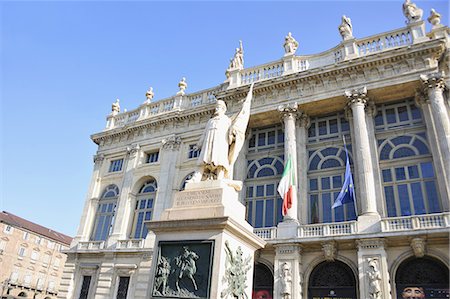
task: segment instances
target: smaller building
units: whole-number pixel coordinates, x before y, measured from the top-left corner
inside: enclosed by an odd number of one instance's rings
[[[60,284],[65,262],[67,257],[62,250],[67,250],[73,238],[24,219],[3,210],[0,214],[0,294],[2,299],[21,298],[50,299],[56,298]]]

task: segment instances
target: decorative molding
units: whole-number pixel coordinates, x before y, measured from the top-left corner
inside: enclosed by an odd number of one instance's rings
[[[277,109],[281,114],[283,118],[292,117],[293,117],[297,114],[298,110],[298,106],[297,102],[292,102],[294,103],[289,103],[281,105],[279,105]]]
[[[140,148],[139,144],[136,144],[129,146],[126,148],[127,154],[131,158],[135,157],[138,152],[139,152]]]
[[[325,260],[330,261],[334,261],[336,257],[337,253],[337,249],[336,242],[332,241],[330,242],[322,243],[322,248]]]
[[[385,247],[385,243],[386,243],[384,239],[375,238],[373,239],[361,239],[356,241],[356,242],[358,249],[358,250],[367,249],[381,249]]]
[[[311,125],[311,121],[309,116],[304,112],[299,110],[297,114],[297,124],[301,127],[306,128],[304,129],[309,129]]]
[[[276,253],[276,255],[288,255],[298,253],[300,253],[301,249],[301,247],[297,245],[292,245],[280,244],[276,244],[278,245],[274,245]]]
[[[104,161],[105,157],[104,154],[97,154],[93,156],[93,161],[96,165],[97,163],[100,164]]]
[[[415,95],[414,102],[415,100],[415,105],[420,108],[424,105],[428,104],[429,102],[427,94],[425,93],[423,89],[417,89]]]
[[[438,88],[444,90],[446,87],[443,72],[435,72],[428,74],[424,75],[420,75],[420,79],[425,90]]]
[[[348,100],[347,104],[348,106],[352,106],[354,104],[361,104],[366,105],[368,102],[367,92],[367,88],[368,87],[364,86],[362,88],[350,90],[346,90],[344,93],[345,96]]]
[[[418,237],[412,239],[410,245],[416,257],[420,258],[424,256],[426,251],[426,239],[424,238]]]
[[[181,144],[181,138],[180,136],[172,135],[162,140],[162,148],[165,150],[178,150]]]
[[[373,118],[376,116],[378,111],[374,101],[371,99],[370,98],[367,102],[365,109],[367,115]]]

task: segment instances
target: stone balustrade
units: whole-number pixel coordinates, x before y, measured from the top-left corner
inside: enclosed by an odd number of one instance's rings
[[[409,28],[403,28],[401,29],[395,30],[381,34],[376,35],[361,39],[356,40],[357,47],[359,56],[364,56],[390,49],[398,47],[407,46],[413,43],[412,37]]]
[[[128,249],[126,250],[133,249],[140,249],[144,247],[144,239],[127,239],[125,240],[118,240],[117,242],[116,249],[121,250]]]
[[[397,217],[393,217],[382,219],[381,224],[381,228],[383,232],[392,232],[413,230],[422,229],[436,229],[450,227],[450,213],[440,213],[438,214],[432,214],[420,215]]]
[[[80,241],[77,246],[77,250],[99,250],[104,249],[105,246],[105,242],[103,241]]]
[[[277,238],[276,237],[276,227],[269,227],[265,228],[256,228],[254,229],[254,233],[261,238],[265,240],[269,240]]]
[[[318,224],[304,225],[299,227],[299,237],[302,238],[312,237],[333,236],[337,236],[355,234],[357,231],[356,221],[347,221],[349,222],[344,222],[326,223]]]

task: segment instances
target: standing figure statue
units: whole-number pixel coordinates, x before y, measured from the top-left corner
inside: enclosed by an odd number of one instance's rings
[[[407,23],[410,23],[422,20],[423,10],[417,7],[416,4],[412,3],[411,0],[405,0],[405,2],[403,4],[403,11],[404,15],[407,19]]]
[[[297,49],[299,45],[298,43],[292,35],[290,31],[287,36],[285,38],[284,48],[285,50],[285,55],[294,54]]]
[[[230,60],[230,64],[228,70],[238,68],[238,69],[243,68],[244,64],[244,60],[243,53],[244,55],[243,49],[242,42],[241,40],[239,41],[240,45],[239,48],[236,48],[235,51],[234,57]]]
[[[352,30],[352,26],[351,19],[343,14],[341,23],[338,28],[342,38],[344,39],[342,40],[347,40],[353,38]]]
[[[200,182],[204,173],[208,179],[232,179],[232,167],[245,141],[245,133],[249,119],[252,96],[253,83],[241,109],[237,114],[230,118],[225,113],[227,109],[225,102],[218,99],[213,117],[209,120],[201,137],[196,147],[201,150],[197,164],[198,168],[188,182]]]
[[[281,272],[280,276],[281,280],[280,279],[281,285],[281,298],[284,299],[291,299],[292,285],[292,279],[291,270],[289,264],[285,262],[283,264],[281,268]]]
[[[187,277],[191,281],[193,285],[195,290],[199,290],[196,282],[194,276],[197,272],[196,261],[200,257],[193,251],[189,250],[189,246],[184,246],[182,253],[175,258],[175,264],[177,268],[175,269],[176,279],[176,283],[177,291],[180,292],[179,282],[183,277]]]
[[[368,269],[367,273],[369,280],[369,295],[371,299],[378,299],[382,298],[381,281],[381,274],[378,268],[378,260],[374,258],[370,259],[368,259],[369,271]]]

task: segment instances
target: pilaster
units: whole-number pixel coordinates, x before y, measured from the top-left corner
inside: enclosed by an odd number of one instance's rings
[[[174,135],[172,135],[162,140],[162,144],[160,152],[161,164],[165,167],[161,167],[159,176],[157,197],[155,203],[154,211],[154,215],[153,219],[159,219],[162,212],[167,208],[171,207],[172,199],[172,193],[174,184],[176,169],[176,164],[179,157],[179,154],[181,142],[181,137]]]
[[[284,126],[284,155],[285,165],[290,158],[294,172],[295,181],[297,178],[297,154],[296,131],[296,126],[295,126],[297,111],[297,103],[288,104],[279,106],[278,110],[281,114]],[[298,203],[297,192],[295,191],[293,196],[291,208],[288,209],[286,214],[283,219],[283,222],[278,225],[277,236],[279,238],[287,238],[296,237],[299,223],[298,218]]]
[[[354,163],[358,164],[356,176],[358,177],[359,199],[361,206],[362,215],[358,217],[358,231],[367,233],[380,231],[380,221],[381,217],[378,213],[377,208],[375,182],[373,167],[373,162],[371,156],[371,149],[369,137],[369,131],[366,119],[366,115],[365,108],[368,102],[367,91],[366,86],[360,89],[344,92],[348,100],[347,105],[351,108],[352,114],[353,129],[354,133],[353,147]]]
[[[297,115],[296,130],[297,154],[297,167],[298,171],[297,182],[298,188],[297,192],[298,200],[298,213],[301,223],[306,224],[308,221],[308,181],[307,179],[308,163],[307,142],[308,138],[308,130],[311,124],[309,116],[305,113],[300,111]]]
[[[388,269],[387,256],[385,249],[385,243],[383,239],[375,238],[371,239],[367,239],[357,240],[358,254],[359,289],[359,298],[378,299],[391,299],[389,280],[390,281]]]
[[[129,224],[131,220],[128,216],[132,207],[131,199],[130,195],[132,187],[134,174],[134,170],[136,167],[139,159],[137,157],[140,151],[140,146],[137,144],[130,146],[126,149],[127,153],[125,167],[120,195],[118,201],[115,215],[116,219],[113,225],[113,230],[111,235],[108,239],[108,246],[115,244],[117,240],[121,239],[125,239],[129,236],[126,235]]]
[[[420,42],[426,41],[429,39],[428,38],[425,33],[425,21],[423,20],[419,20],[421,21],[417,21],[408,23],[407,27],[409,28],[412,38],[413,45],[414,44]]]
[[[296,244],[277,244],[275,247],[276,253],[274,267],[274,290],[273,299],[303,299],[302,289],[303,287],[301,253],[301,246]]]

